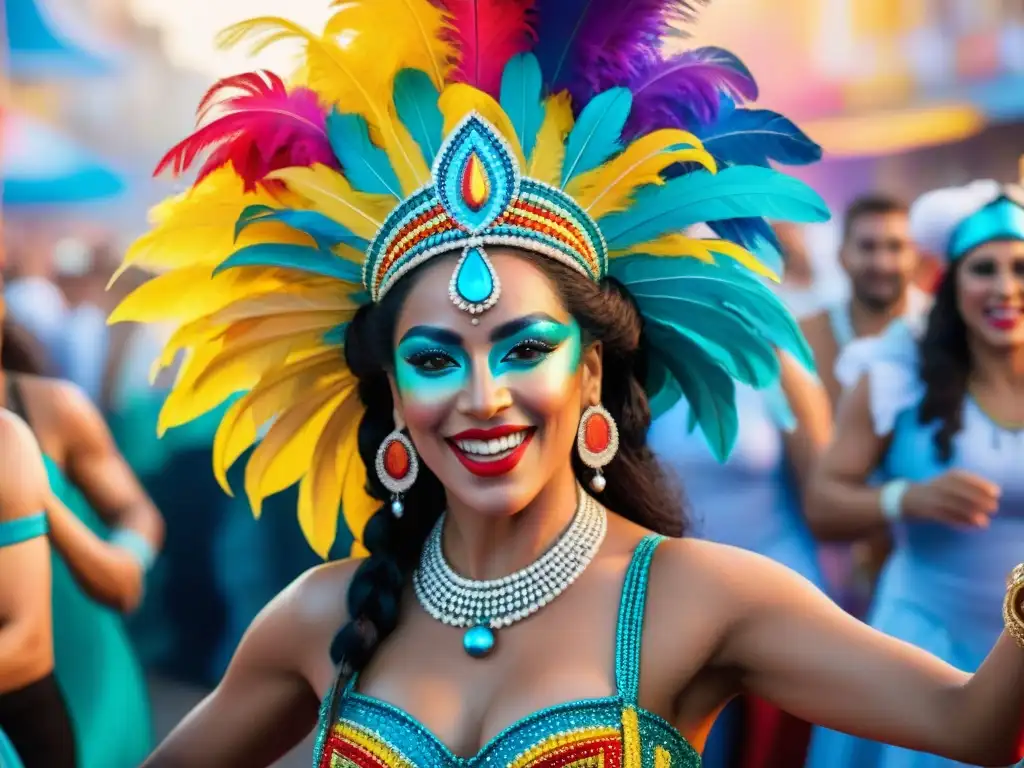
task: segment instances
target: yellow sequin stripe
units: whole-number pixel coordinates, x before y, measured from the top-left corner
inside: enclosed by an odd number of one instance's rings
[[[618,731],[615,727],[598,726],[563,733],[552,736],[544,740],[520,755],[508,765],[508,768],[527,768],[534,761],[542,757],[548,757],[555,750],[594,740],[618,738]]]
[[[638,717],[636,710],[633,706],[628,706],[623,709],[621,721],[622,725],[622,745],[623,753],[622,768],[642,768],[642,753]]]
[[[332,728],[332,734],[359,747],[390,768],[415,768],[411,762],[380,739],[376,733],[355,725],[345,722],[339,722]]]
[[[533,203],[521,204],[515,200],[503,216],[513,215],[528,219],[540,225],[545,225],[549,226],[570,241],[568,244],[580,253],[588,262],[592,270],[596,271],[597,257],[594,247],[584,236],[579,234],[573,229],[574,223],[568,222],[553,211],[545,210],[543,215],[523,207],[523,205],[530,205],[535,208],[540,207]]]
[[[655,768],[671,768],[671,754],[664,748],[658,745],[655,752]]]

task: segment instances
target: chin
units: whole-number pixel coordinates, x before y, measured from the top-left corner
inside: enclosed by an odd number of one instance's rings
[[[474,478],[469,480],[463,480],[445,485],[448,494],[457,498],[462,504],[483,516],[491,518],[511,517],[525,509],[538,493],[535,480],[530,482],[523,481],[517,482],[511,478],[481,481]]]

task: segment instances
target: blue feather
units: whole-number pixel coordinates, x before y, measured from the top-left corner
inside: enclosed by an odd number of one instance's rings
[[[524,156],[529,162],[544,115],[544,108],[542,100],[542,76],[540,66],[535,56],[527,53],[518,55],[509,60],[503,72],[500,94],[500,103],[504,111],[510,118],[521,144]]]
[[[252,205],[243,210],[235,224],[235,240],[248,227],[257,223],[278,222],[309,235],[317,244],[319,248],[326,250],[343,243],[363,251],[370,245],[366,239],[357,236],[346,227],[321,213],[309,210],[277,209],[263,205]]]
[[[627,211],[611,214],[601,220],[601,228],[607,240],[609,249],[614,251],[652,240],[666,233],[681,231],[694,224],[750,217],[765,217],[798,222],[816,222],[829,220],[828,207],[817,193],[804,183],[768,168],[737,166],[713,174],[703,170],[667,181],[664,185],[646,187],[636,193],[633,206]]]
[[[344,344],[345,337],[349,323],[345,322],[335,326],[325,333],[322,340],[326,344],[340,346]]]
[[[438,106],[439,93],[428,75],[419,70],[407,69],[398,73],[394,82],[394,101],[398,117],[420,147],[427,165],[432,165],[442,143],[444,118]]]
[[[822,148],[800,130],[794,123],[778,113],[763,109],[731,109],[719,114],[718,119],[709,124],[695,126],[694,132],[702,141],[706,150],[712,154],[720,166],[735,165],[753,165],[769,167],[771,161],[787,165],[804,165],[821,160]]]
[[[726,461],[735,443],[739,427],[735,401],[735,383],[712,356],[699,345],[656,320],[645,322],[645,329],[652,346],[663,365],[670,370],[689,405],[693,419],[699,424],[710,449],[720,462]]]
[[[632,94],[626,88],[613,88],[595,97],[582,111],[567,139],[562,181],[563,188],[573,177],[598,167],[622,149],[621,136],[632,105]]]
[[[533,50],[541,67],[545,82],[549,84],[560,84],[571,78],[573,65],[573,49],[593,0],[550,0],[539,3],[535,27],[537,42]]]
[[[718,238],[739,244],[755,255],[767,266],[781,276],[784,271],[784,255],[783,248],[769,222],[762,218],[741,218],[707,223]]]
[[[373,144],[370,139],[368,125],[362,115],[344,114],[335,109],[326,119],[326,126],[331,146],[342,166],[346,177],[356,190],[372,194],[390,194],[400,201],[403,197],[399,182],[385,151]]]
[[[260,267],[282,268],[336,279],[342,281],[357,284],[361,283],[362,277],[359,265],[313,247],[289,244],[271,243],[262,243],[245,247],[237,251],[218,265],[214,271],[215,275],[232,268],[253,266]]]

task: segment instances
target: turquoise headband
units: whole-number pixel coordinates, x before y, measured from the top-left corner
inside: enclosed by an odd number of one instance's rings
[[[957,260],[973,249],[988,242],[999,239],[1024,240],[1024,207],[1004,195],[964,220],[958,225],[951,236],[947,250],[948,257],[952,260]]]

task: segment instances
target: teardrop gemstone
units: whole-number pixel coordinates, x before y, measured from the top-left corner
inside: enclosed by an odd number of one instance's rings
[[[462,170],[461,179],[461,195],[467,206],[474,212],[480,211],[488,201],[490,197],[490,182],[485,167],[476,152],[471,152],[467,158]]]
[[[472,304],[480,304],[485,302],[491,295],[494,289],[494,282],[490,268],[482,251],[477,248],[470,248],[459,266],[455,281],[455,286],[460,298]]]
[[[387,474],[391,477],[398,480],[404,479],[408,474],[410,469],[410,463],[408,451],[402,442],[398,440],[393,440],[388,446],[385,451],[384,460],[384,467]]]
[[[495,637],[493,632],[487,625],[476,625],[465,632],[463,640],[464,649],[472,658],[481,658],[487,656],[493,649],[495,645]]]

